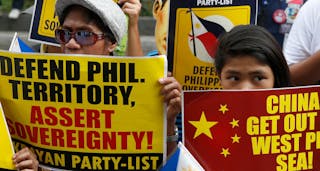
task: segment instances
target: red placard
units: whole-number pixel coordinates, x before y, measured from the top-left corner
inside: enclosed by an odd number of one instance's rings
[[[225,171],[244,170],[248,171],[293,170],[320,170],[320,164],[318,161],[320,157],[319,151],[320,147],[320,129],[318,112],[320,111],[319,98],[320,86],[315,86],[311,87],[300,87],[285,89],[242,91],[231,91],[215,90],[209,91],[187,92],[183,92],[183,106],[184,144],[206,170],[215,171]]]

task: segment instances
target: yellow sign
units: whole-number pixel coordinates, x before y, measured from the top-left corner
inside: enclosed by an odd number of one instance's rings
[[[1,84],[0,97],[8,122],[9,129],[14,140],[15,151],[27,146],[34,151],[42,165],[60,169],[77,170],[156,170],[161,164],[165,155],[165,137],[166,133],[164,128],[166,124],[164,104],[160,94],[161,85],[157,81],[166,75],[166,59],[163,55],[154,58],[146,57],[135,58],[129,57],[118,57],[73,55],[23,54],[0,51],[0,80]]]
[[[6,121],[5,118],[2,107],[1,102],[0,104],[0,135],[1,139],[0,144],[0,157],[1,155],[0,162],[0,168],[12,170],[16,168],[14,167],[12,158],[14,154],[13,146]]]
[[[182,85],[184,90],[203,90],[216,88],[220,88],[220,82],[214,66],[214,57],[217,45],[219,34],[228,31],[235,26],[241,24],[250,24],[250,6],[242,6],[219,7],[197,8],[178,8],[176,12],[176,23],[174,51],[174,70],[173,72],[176,78]]]
[[[58,45],[58,44],[55,39],[55,31],[60,25],[58,18],[55,14],[55,6],[56,0],[36,0],[35,3],[35,9],[33,15],[30,29],[29,34],[29,40],[32,40],[41,43],[51,44],[54,45]]]
[[[42,6],[40,20],[38,30],[39,35],[55,38],[55,29],[59,27],[60,25],[58,18],[55,14],[55,6],[56,0],[43,0],[43,4]]]

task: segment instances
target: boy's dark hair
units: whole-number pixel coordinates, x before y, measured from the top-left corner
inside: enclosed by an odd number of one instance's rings
[[[107,25],[105,25],[101,18],[94,12],[82,6],[76,5],[73,5],[69,6],[63,11],[62,16],[58,19],[60,19],[59,21],[61,24],[61,26],[64,22],[66,17],[70,12],[73,8],[78,7],[80,7],[86,9],[87,12],[83,14],[84,20],[85,18],[86,23],[93,23],[97,25],[99,29],[103,31],[103,33],[105,33],[108,40],[112,42],[112,44],[116,43],[116,41],[115,37],[110,29]]]
[[[223,67],[228,59],[231,58],[246,56],[251,56],[255,58],[259,61],[263,63],[268,65],[272,70],[275,79],[274,88],[285,87],[291,86],[290,75],[289,69],[286,61],[283,54],[280,46],[273,36],[265,29],[263,27],[252,25],[240,25],[235,27],[229,32],[224,33],[219,39],[219,46],[216,53],[215,62],[216,70],[219,76],[220,75]]]

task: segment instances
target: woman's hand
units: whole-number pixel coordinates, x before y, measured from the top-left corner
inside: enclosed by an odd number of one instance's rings
[[[17,154],[14,154],[13,158],[12,158],[15,165],[18,170],[23,171],[37,171],[38,169],[39,163],[36,157],[36,155],[28,148],[26,147],[24,148],[16,153]]]
[[[173,77],[172,78],[171,73],[168,73],[168,77],[160,79],[159,82],[162,86],[161,93],[162,94],[167,105],[167,111],[168,131],[168,135],[172,133],[171,132],[172,130],[174,134],[175,122],[176,117],[181,111],[181,100],[182,90],[181,86],[177,80]]]
[[[129,16],[129,27],[133,25],[135,26],[136,25],[137,27],[138,23],[139,17],[142,5],[141,6],[140,0],[119,0],[117,3],[122,5],[122,8],[123,12]]]

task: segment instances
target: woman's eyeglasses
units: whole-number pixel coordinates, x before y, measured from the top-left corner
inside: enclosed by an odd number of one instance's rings
[[[68,43],[71,39],[72,38],[74,38],[77,43],[84,46],[89,46],[94,44],[99,40],[104,39],[106,36],[107,35],[103,33],[99,34],[88,31],[83,30],[74,32],[70,32],[69,30],[63,29],[56,29],[55,32],[55,37],[59,44],[64,44]]]

